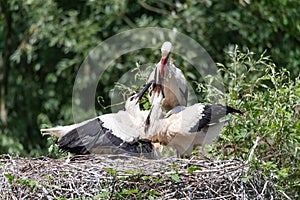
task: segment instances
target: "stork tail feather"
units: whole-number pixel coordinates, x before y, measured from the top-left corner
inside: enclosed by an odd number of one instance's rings
[[[44,135],[51,135],[55,136],[59,138],[63,137],[64,134],[63,129],[62,127],[53,127],[55,128],[44,129],[40,129],[41,134]]]

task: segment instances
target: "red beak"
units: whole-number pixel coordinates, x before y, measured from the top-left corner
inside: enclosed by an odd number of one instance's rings
[[[169,57],[170,53],[168,53],[168,54],[164,59],[162,56],[161,61],[161,66],[159,71],[160,75],[161,78],[163,76],[163,72],[166,64],[167,64]]]
[[[163,72],[166,64],[165,65],[166,61],[166,58],[162,58],[161,61],[161,66],[159,72],[161,78],[163,76]]]

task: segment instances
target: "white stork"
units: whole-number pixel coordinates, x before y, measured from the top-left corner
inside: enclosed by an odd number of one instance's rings
[[[155,144],[146,138],[142,139],[139,139],[140,135],[144,132],[144,122],[149,112],[150,111],[140,111],[138,102],[139,100],[139,96],[135,95],[127,99],[125,106],[125,111],[120,111],[117,113],[106,114],[80,123],[67,126],[62,126],[46,129],[41,129],[41,133],[44,135],[48,134],[57,136],[58,140],[57,142],[60,149],[77,154],[86,154],[90,153],[105,154],[111,154],[128,153],[128,154],[140,156],[141,154],[149,158],[159,158],[161,149],[162,148],[159,144]]]
[[[231,107],[220,105],[222,104],[207,105],[199,103],[186,107],[178,112],[170,115],[168,117],[162,118],[162,111],[161,104],[163,101],[163,94],[158,90],[149,115],[147,119],[149,124],[145,130],[145,134],[144,138],[150,139],[153,142],[159,142],[165,145],[170,146],[175,148],[177,152],[177,156],[180,157],[187,155],[188,156],[190,155],[194,147],[199,145],[210,144],[215,137],[219,134],[221,129],[228,120],[220,121],[221,118],[230,113],[242,113],[241,111]]]
[[[74,153],[79,154],[96,153],[100,154],[109,153],[128,153],[134,155],[138,155],[142,154],[146,157],[151,158],[159,158],[162,147],[158,143],[173,147],[177,150],[178,156],[189,155],[195,145],[201,145],[209,143],[219,134],[221,128],[225,122],[219,122],[219,119],[229,113],[243,113],[236,109],[218,104],[214,105],[206,105],[199,103],[188,107],[163,119],[162,116],[162,109],[161,104],[163,100],[162,92],[160,92],[154,100],[152,109],[149,111],[141,111],[138,102],[143,94],[134,95],[127,99],[125,106],[126,110],[115,113],[103,115],[80,123],[67,126],[56,127],[48,129],[41,129],[41,134],[48,134],[58,136],[58,146],[62,149]],[[147,117],[149,120],[149,126],[146,130],[144,122]]]
[[[164,42],[161,48],[161,58],[160,62],[156,64],[154,71],[149,75],[148,83],[145,88],[149,88],[149,96],[150,96],[149,100],[152,105],[154,98],[154,92],[158,84],[162,86],[163,90],[164,100],[162,106],[164,110],[170,110],[178,106],[187,106],[188,90],[188,85],[186,80],[181,70],[179,69],[171,62],[170,57],[172,49],[172,43],[168,42]]]

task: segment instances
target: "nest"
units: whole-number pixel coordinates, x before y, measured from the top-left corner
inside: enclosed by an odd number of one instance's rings
[[[168,158],[157,160],[150,160],[141,158],[118,155],[96,155],[76,156],[58,159],[53,159],[45,157],[37,158],[13,158],[7,155],[1,155],[0,160],[0,199],[67,199],[71,198],[94,199],[188,199],[273,199],[274,193],[274,185],[257,172],[250,171],[247,164],[243,161],[233,160],[214,161],[210,160],[199,160],[195,158],[186,159]]]

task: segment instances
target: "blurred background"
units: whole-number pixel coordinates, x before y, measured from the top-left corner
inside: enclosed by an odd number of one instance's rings
[[[45,138],[40,135],[39,129],[44,123],[49,126],[73,124],[72,107],[72,90],[77,71],[87,55],[94,48],[102,41],[120,32],[134,28],[145,27],[161,27],[182,32],[195,40],[205,48],[215,62],[226,64],[230,62],[224,54],[236,45],[242,50],[249,49],[259,55],[265,51],[275,63],[278,70],[284,68],[290,73],[291,79],[295,79],[299,74],[300,50],[300,0],[263,0],[259,1],[243,0],[222,1],[216,0],[190,0],[186,1],[152,0],[140,0],[136,1],[128,0],[80,0],[76,1],[66,0],[0,0],[1,4],[0,11],[0,111],[1,115],[0,124],[0,153],[19,154],[25,156],[38,156],[47,154],[49,143]],[[128,54],[117,59],[101,78],[98,85],[98,95],[103,97],[104,102],[109,102],[109,93],[122,74],[140,63],[158,62],[160,51],[144,50],[143,52]],[[199,81],[194,68],[185,68],[183,63],[179,65],[190,82]],[[105,113],[110,111],[101,109],[100,105],[95,105],[99,112]],[[160,42],[157,47],[161,46]]]

